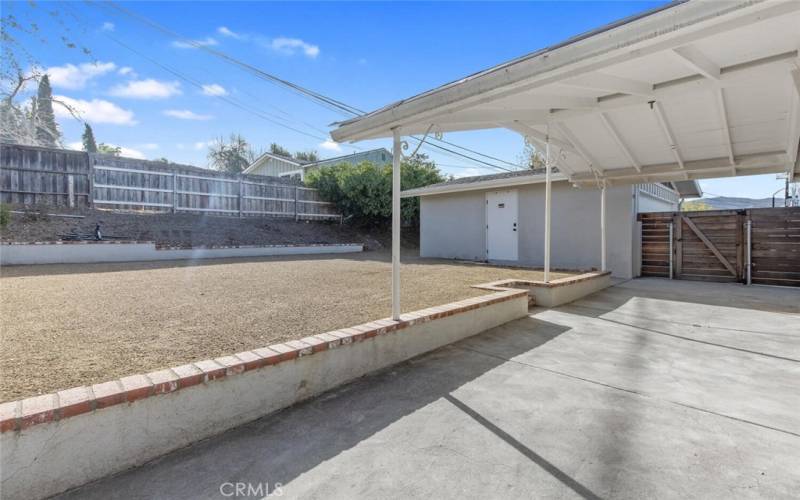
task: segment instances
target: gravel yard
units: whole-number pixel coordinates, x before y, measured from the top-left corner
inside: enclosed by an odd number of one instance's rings
[[[386,251],[344,256],[214,260],[202,262],[165,262],[110,264],[3,267],[0,282],[2,324],[0,358],[0,402],[15,399],[238,352],[390,316],[390,262]],[[415,310],[486,293],[469,286],[501,278],[541,279],[541,272],[446,261],[404,257],[402,272],[402,310]]]

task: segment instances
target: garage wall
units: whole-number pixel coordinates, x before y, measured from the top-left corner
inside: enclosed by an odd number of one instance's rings
[[[484,260],[486,255],[485,232],[485,193],[478,191],[421,197],[420,255],[424,257],[461,259],[466,260]]]
[[[484,260],[486,248],[485,237],[485,191],[469,192],[421,197],[421,253],[422,257],[455,258],[469,260]],[[552,184],[553,197],[551,266],[555,268],[576,269],[600,268],[600,191],[596,189],[575,188],[564,181]],[[608,188],[607,196],[608,224],[608,263],[615,277],[628,278],[633,277],[634,261],[634,229],[633,186]],[[519,194],[519,260],[513,264],[537,267],[543,266],[544,254],[544,184],[517,187]]]
[[[552,184],[552,225],[551,268],[580,269],[600,268],[601,251],[600,210],[600,190],[585,188],[578,189],[565,182]],[[633,188],[629,186],[607,188],[607,237],[608,265],[614,277],[631,278],[633,271]],[[521,264],[542,266],[544,261],[544,230],[545,186],[541,184],[520,188],[520,203],[519,224],[520,228],[519,253]]]

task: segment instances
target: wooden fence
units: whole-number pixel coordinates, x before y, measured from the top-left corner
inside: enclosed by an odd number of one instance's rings
[[[91,205],[90,193],[91,173],[87,154],[79,151],[61,150],[24,146],[0,144],[0,202],[18,205],[37,205],[79,207],[86,207]]]
[[[688,212],[658,212],[638,214],[642,224],[641,253],[642,264],[641,271],[643,276],[656,276],[680,279],[726,282],[748,282],[773,285],[800,286],[800,207],[774,208]]]
[[[229,174],[191,166],[148,161],[98,154],[88,154],[81,152],[7,145],[3,144],[0,165],[2,201],[13,204],[82,207],[93,207],[115,210],[135,210],[180,213],[198,213],[231,216],[263,216],[292,217],[296,219],[342,219],[334,204],[321,200],[316,190],[304,187],[291,180],[257,175]]]

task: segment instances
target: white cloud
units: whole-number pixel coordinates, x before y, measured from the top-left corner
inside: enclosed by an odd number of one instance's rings
[[[331,151],[340,152],[342,151],[341,146],[337,143],[329,139],[319,144],[319,148]]]
[[[147,150],[154,150],[159,149],[159,145],[156,143],[146,143],[140,145],[141,148]]]
[[[181,94],[180,83],[176,81],[171,82],[152,79],[131,81],[123,85],[114,86],[109,93],[114,96],[138,99],[162,99]]]
[[[213,141],[202,142],[204,141],[197,141],[199,142],[195,142],[193,146],[195,150],[201,150],[211,145]]]
[[[132,67],[126,66],[125,67],[121,67],[117,72],[117,74],[134,78],[137,76],[136,72],[134,71]]]
[[[120,147],[120,156],[125,157],[137,159],[146,159],[146,156],[140,151],[136,149],[122,146],[119,146],[115,144],[108,144],[109,146],[114,147]],[[83,150],[83,145],[82,141],[78,141],[74,142],[71,142],[66,145],[69,149],[81,151]]]
[[[119,146],[121,150],[119,156],[132,158],[137,159],[146,159],[146,155],[137,149],[129,148],[123,146]],[[115,144],[111,146],[116,146]]]
[[[296,38],[290,38],[280,37],[272,40],[269,47],[274,51],[288,55],[293,55],[299,51],[308,57],[315,58],[319,55],[320,51],[319,47]]]
[[[163,112],[164,115],[175,118],[186,120],[190,120],[201,121],[209,120],[214,117],[210,115],[197,114],[190,110],[182,110],[170,109]]]
[[[114,70],[117,66],[112,62],[99,62],[95,63],[84,63],[79,65],[67,64],[63,66],[50,67],[46,71],[53,87],[75,90],[84,88],[88,81],[94,78],[102,75]]]
[[[245,35],[235,32],[231,30],[225,26],[221,26],[217,28],[217,31],[220,35],[239,40],[245,38]]]
[[[91,123],[107,123],[121,125],[134,125],[138,123],[134,118],[134,112],[124,109],[109,101],[98,99],[93,99],[90,101],[72,98],[64,96],[57,95],[53,97],[58,101],[62,101],[74,109],[79,115],[84,120]],[[61,105],[55,104],[54,109],[55,115],[61,118],[72,118],[70,112]]]
[[[214,46],[218,45],[218,41],[212,37],[206,37],[205,39],[191,40],[191,42],[177,41],[173,41],[172,44],[173,47],[184,49],[192,49],[205,46]]]
[[[228,94],[227,90],[222,86],[218,84],[214,83],[215,84],[206,84],[202,85],[202,91],[204,95],[211,96],[224,96]]]
[[[103,31],[114,31],[115,27],[114,23],[110,22],[104,22],[101,27],[102,32]]]

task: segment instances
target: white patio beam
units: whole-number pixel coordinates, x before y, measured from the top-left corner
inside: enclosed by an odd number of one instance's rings
[[[516,132],[524,136],[540,141],[544,143],[548,141],[548,134],[541,132],[526,124],[519,121],[499,123],[498,126],[503,127]],[[577,150],[569,143],[550,136],[549,138],[549,142],[564,150],[572,153],[579,154]]]
[[[400,131],[399,127],[393,130],[393,140],[392,189],[392,269],[391,278],[392,282],[391,286],[392,296],[392,319],[396,321],[400,320],[401,309],[400,302],[400,218],[401,167],[402,149]]]
[[[561,133],[572,147],[576,150],[579,155],[589,166],[592,171],[602,175],[603,169],[584,146],[580,142],[567,126],[564,122],[557,122],[556,126]]]
[[[653,165],[642,165],[642,172],[637,172],[634,168],[607,170],[603,178],[610,181],[645,182],[675,180],[687,175],[700,174],[707,172],[723,173],[731,171],[728,156],[719,158],[688,161],[682,167],[676,163],[672,163]],[[786,151],[773,151],[759,154],[742,155],[736,158],[737,171],[741,174],[778,172],[785,171],[790,162]],[[581,172],[572,176],[570,180],[576,183],[596,185],[596,177],[591,173]]]
[[[680,61],[706,78],[717,82],[721,80],[722,73],[720,66],[714,63],[700,51],[691,45],[675,48],[671,52],[677,56]]]
[[[528,136],[523,135],[523,138],[529,142],[533,142],[542,150],[546,150],[546,141],[536,137]],[[556,166],[560,172],[564,174],[568,177],[572,175],[574,172],[571,168],[567,167],[563,162],[560,163],[556,162]],[[554,144],[551,144],[551,147],[558,147],[558,157],[560,157],[564,154],[565,150],[559,147]]]
[[[615,142],[627,158],[631,164],[637,171],[641,171],[641,164],[636,159],[628,146],[627,146],[622,138],[605,113],[599,111],[598,116],[609,133]]]
[[[602,73],[595,72],[568,79],[558,83],[561,85],[578,88],[600,91],[612,94],[617,93],[627,94],[649,98],[653,97],[653,85],[642,81],[619,77]]]
[[[673,155],[681,169],[686,169],[676,140],[665,115],[661,102],[655,101],[652,105],[659,125],[667,141]]]
[[[725,101],[724,91],[721,87],[716,89],[715,94],[717,103],[718,113],[719,113],[723,131],[723,136],[725,140],[729,159],[733,174],[736,175],[735,156],[729,123],[727,115],[727,109]]]

